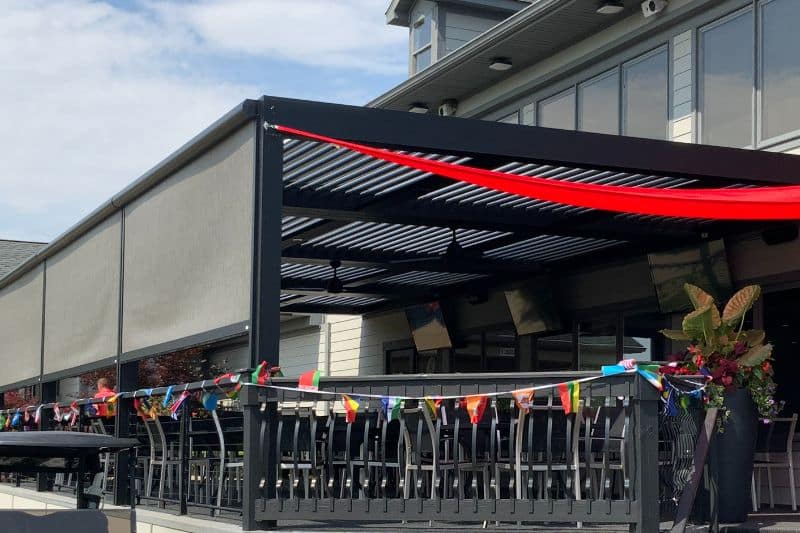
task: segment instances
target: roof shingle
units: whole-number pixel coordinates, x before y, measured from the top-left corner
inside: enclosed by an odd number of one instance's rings
[[[46,243],[6,240],[0,239],[0,280],[47,244]]]

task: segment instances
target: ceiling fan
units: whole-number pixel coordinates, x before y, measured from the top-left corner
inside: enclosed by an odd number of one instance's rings
[[[340,294],[347,291],[342,281],[338,276],[338,270],[341,266],[341,261],[338,259],[332,259],[329,264],[333,270],[333,275],[323,287],[319,285],[306,287],[298,286],[294,286],[290,288],[286,288],[285,292],[291,293],[293,290],[307,292],[318,292],[321,296],[325,293],[334,294]]]

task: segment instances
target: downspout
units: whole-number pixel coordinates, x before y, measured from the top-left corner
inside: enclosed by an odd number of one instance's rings
[[[325,353],[325,363],[324,376],[330,376],[331,372],[331,324],[328,320],[327,315],[323,315],[323,326],[325,330],[324,337],[325,335],[324,355]]]

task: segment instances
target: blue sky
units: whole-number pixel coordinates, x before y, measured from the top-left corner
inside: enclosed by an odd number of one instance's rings
[[[386,0],[5,0],[0,25],[0,238],[50,241],[240,101],[267,94],[362,105],[402,81],[407,75],[407,30],[385,25]]]

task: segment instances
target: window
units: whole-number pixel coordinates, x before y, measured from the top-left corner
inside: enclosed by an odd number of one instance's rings
[[[744,147],[751,144],[752,132],[752,105],[754,61],[753,36],[753,13],[751,9],[722,20],[706,28],[700,29],[700,75],[699,95],[701,106],[701,138],[703,143],[723,146]]]
[[[771,139],[800,129],[800,58],[797,53],[800,48],[800,34],[796,25],[800,19],[800,3],[796,0],[770,0],[761,3],[761,75],[761,118],[760,139]]]
[[[617,69],[578,85],[578,129],[587,132],[615,134],[619,133],[619,75]]]
[[[412,74],[415,74],[428,67],[432,61],[432,29],[433,9],[427,9],[420,12],[412,25],[411,32],[412,68]]]
[[[575,130],[575,92],[573,88],[566,91],[539,102],[537,111],[538,125],[544,127]]]
[[[513,113],[508,115],[504,117],[499,119],[498,122],[510,124],[519,124],[519,112],[515,112]]]
[[[624,103],[623,122],[623,134],[629,136],[659,139],[665,139],[667,132],[668,76],[668,55],[666,47],[650,53],[623,66],[623,99]]]

